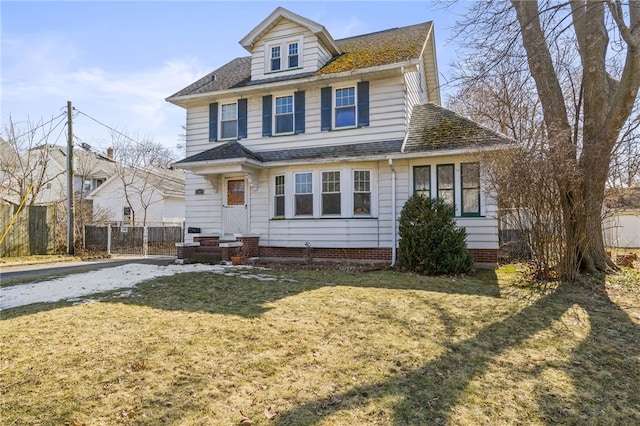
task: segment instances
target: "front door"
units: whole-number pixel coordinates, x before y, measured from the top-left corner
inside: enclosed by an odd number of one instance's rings
[[[226,178],[225,185],[226,194],[224,199],[223,212],[223,229],[225,235],[244,234],[248,233],[248,216],[247,183],[245,178]]]

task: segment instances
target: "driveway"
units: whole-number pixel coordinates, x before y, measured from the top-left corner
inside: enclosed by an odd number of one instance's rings
[[[185,265],[170,264],[174,258],[143,258],[139,259],[124,259],[95,262],[80,262],[76,265],[35,265],[16,268],[21,270],[3,271],[0,275],[2,280],[13,278],[36,278],[53,274],[64,274],[44,281],[16,285],[0,288],[0,309],[7,309],[36,303],[51,302],[81,298],[94,294],[118,289],[131,288],[143,281],[153,278],[187,272],[209,272],[223,273],[230,266],[222,265],[189,264]]]

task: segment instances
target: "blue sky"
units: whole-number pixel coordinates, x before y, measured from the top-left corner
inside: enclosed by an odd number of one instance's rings
[[[14,122],[49,120],[58,115],[70,100],[77,109],[103,123],[140,139],[146,137],[171,148],[177,146],[185,117],[184,109],[165,102],[165,98],[236,57],[249,55],[238,42],[277,7],[281,6],[325,26],[335,39],[434,20],[441,85],[451,77],[448,65],[456,53],[456,43],[446,42],[457,17],[455,12],[462,12],[469,3],[461,2],[453,10],[443,11],[441,7],[429,1],[366,1],[346,2],[196,1],[190,2],[158,1],[102,1],[1,1],[0,5],[1,35],[1,112],[3,129],[10,115]],[[101,151],[109,147],[110,131],[83,115],[74,118],[74,135]],[[58,144],[65,144],[64,134],[57,139]]]

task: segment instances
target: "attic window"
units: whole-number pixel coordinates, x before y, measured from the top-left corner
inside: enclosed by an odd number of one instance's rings
[[[295,37],[291,39],[274,41],[265,46],[265,73],[284,71],[298,69],[301,67],[300,60],[302,53],[302,37]]]
[[[297,68],[298,66],[298,43],[290,43],[288,47],[288,68]]]
[[[281,47],[279,46],[275,46],[271,48],[271,71],[275,71],[280,70],[281,66]]]

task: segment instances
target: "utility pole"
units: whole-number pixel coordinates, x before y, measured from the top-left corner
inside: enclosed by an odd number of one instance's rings
[[[67,252],[70,256],[75,254],[74,243],[74,195],[73,182],[74,178],[73,173],[73,138],[72,115],[72,102],[67,100],[68,130],[67,164],[67,205],[68,221],[67,244]]]

